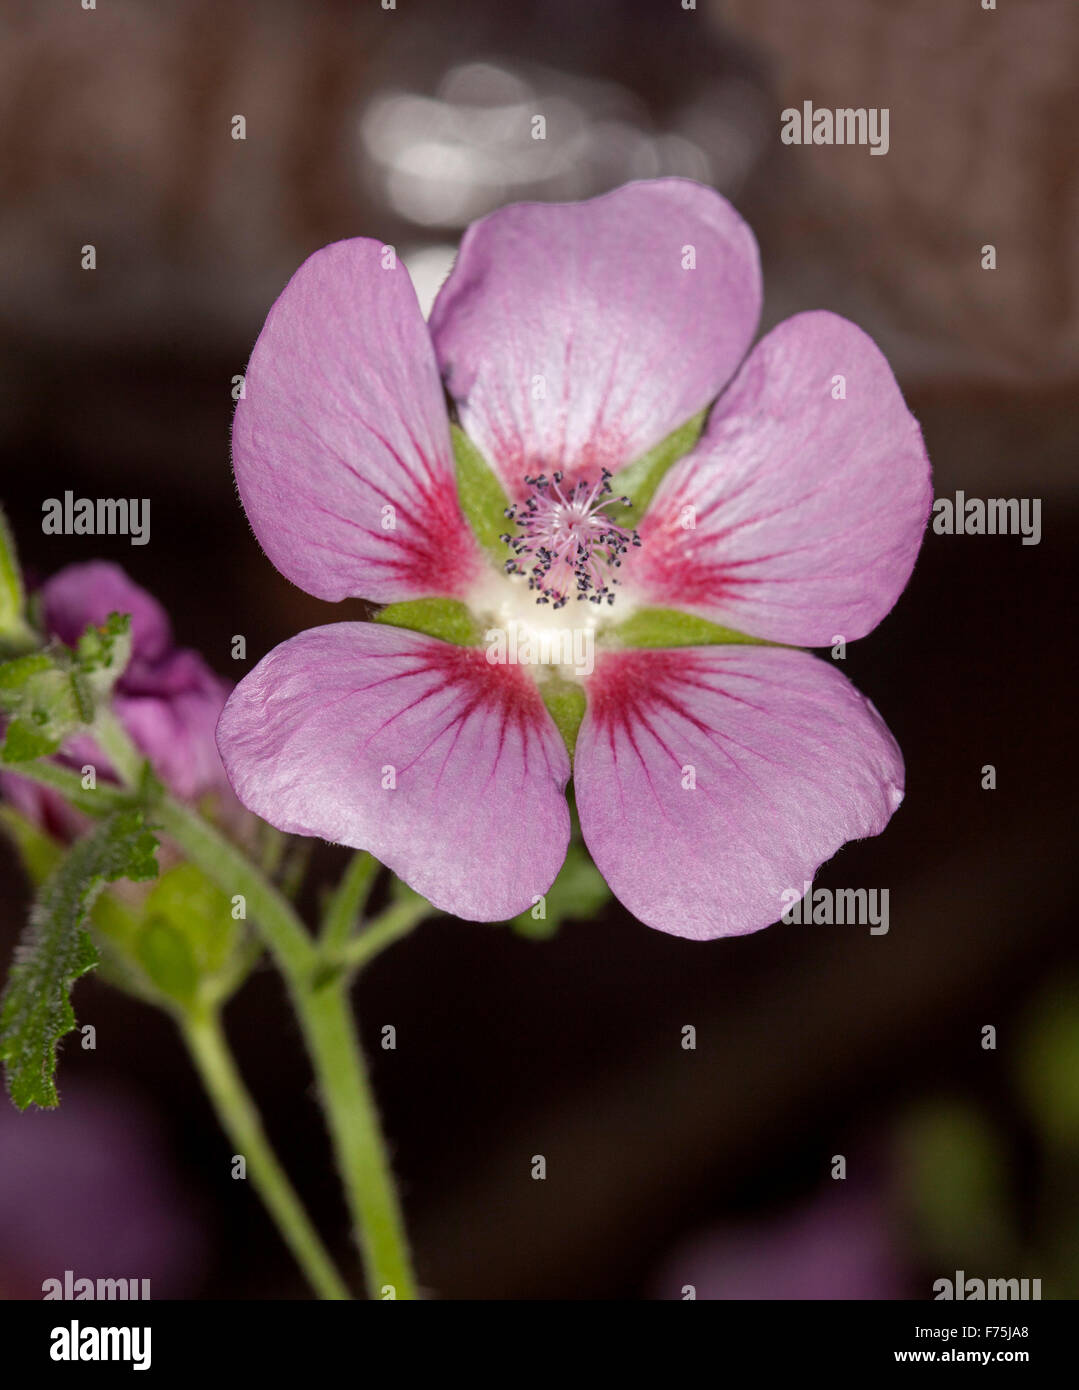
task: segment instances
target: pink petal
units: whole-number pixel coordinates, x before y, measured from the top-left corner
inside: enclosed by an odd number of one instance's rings
[[[759,343],[712,412],[704,435],[694,451],[670,470],[639,528],[643,545],[627,557],[621,579],[640,602],[690,611],[757,637],[799,645],[830,645],[838,635],[851,640],[869,633],[891,609],[910,577],[931,505],[930,468],[919,427],[907,408],[887,362],[870,338],[852,323],[830,313],[813,311],[785,320]],[[833,399],[833,380],[844,376],[846,399]]]
[[[114,698],[114,710],[138,748],[146,755],[158,776],[176,796],[192,802],[208,792],[229,791],[215,741],[215,728],[232,685],[215,675],[199,654],[189,650],[176,650],[159,663],[142,671],[139,681],[123,679]]]
[[[520,495],[524,474],[559,468],[568,474],[605,466],[613,471],[635,460],[710,402],[736,369],[755,331],[761,296],[759,259],[754,236],[729,203],[714,191],[686,179],[636,182],[586,202],[573,204],[521,204],[500,209],[471,227],[463,239],[456,265],[433,307],[431,330],[449,390],[458,403],[462,426],[498,472],[511,495]],[[694,249],[696,269],[682,268],[688,247]]]
[[[724,646],[673,650],[628,650],[602,655],[587,686],[588,708],[576,745],[574,781],[583,835],[596,864],[615,894],[642,922],[672,934],[700,940],[749,933],[775,922],[786,908],[784,890],[797,889],[847,840],[880,833],[902,799],[903,768],[901,752],[875,709],[838,671],[806,653],[777,648]]]
[[[46,631],[72,647],[90,624],[102,625],[113,612],[131,615],[132,659],[135,664],[157,661],[172,647],[171,622],[162,605],[149,593],[133,581],[119,565],[103,560],[65,566],[43,584],[40,590]]]
[[[367,849],[437,907],[472,920],[499,921],[528,908],[550,886],[565,856],[571,826],[564,790],[570,771],[566,749],[529,675],[519,666],[489,664],[482,650],[454,646],[410,631],[372,624],[343,623],[308,630],[271,651],[234,691],[218,725],[218,743],[228,775],[241,802],[278,828]],[[397,786],[386,787],[392,769]]]
[[[325,247],[301,265],[271,310],[250,359],[232,430],[237,486],[255,534],[274,565],[293,582],[318,597],[336,601],[352,595],[383,603],[423,595],[461,595],[480,565],[479,552],[457,502],[447,413],[432,347],[405,267],[383,268],[381,243],[357,238]]]

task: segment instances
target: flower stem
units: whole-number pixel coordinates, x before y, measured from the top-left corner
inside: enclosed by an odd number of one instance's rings
[[[369,1296],[376,1299],[412,1300],[418,1295],[401,1213],[361,1049],[358,1044],[350,1005],[347,978],[337,976],[297,999],[300,1021],[314,1066],[325,1108],[330,1120],[335,1150],[357,1238],[363,1252]]]
[[[349,1004],[347,975],[327,970],[325,960],[289,902],[231,843],[192,811],[166,796],[155,802],[151,814],[164,833],[228,895],[244,894],[248,911],[285,978],[310,1053],[357,1239],[364,1255],[368,1290],[377,1299],[388,1284],[397,1299],[415,1298],[416,1290],[402,1219],[382,1135]]]
[[[347,1287],[339,1274],[266,1137],[260,1117],[232,1058],[217,1010],[197,1009],[180,1015],[178,1020],[182,1035],[223,1128],[238,1153],[246,1159],[254,1185],[311,1286],[320,1297],[333,1301],[351,1298]]]
[[[402,900],[392,903],[377,917],[364,926],[360,933],[340,945],[337,955],[353,974],[385,948],[408,933],[423,920],[435,912],[428,903],[417,895],[410,895]]]

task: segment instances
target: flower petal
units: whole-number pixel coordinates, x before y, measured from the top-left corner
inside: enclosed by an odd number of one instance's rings
[[[714,191],[688,180],[665,179],[633,183],[584,203],[522,204],[499,209],[471,227],[463,239],[457,261],[432,310],[431,329],[448,388],[458,404],[462,425],[514,496],[520,496],[524,474],[561,469],[568,475],[605,466],[614,472],[646,452],[711,401],[737,367],[755,332],[761,297],[759,257],[752,233],[731,205]],[[683,268],[692,253],[696,268]]]
[[[102,625],[113,612],[131,615],[132,663],[155,662],[168,651],[172,643],[171,623],[165,610],[153,596],[133,581],[119,565],[102,560],[65,566],[42,584],[43,619],[47,631],[72,647],[90,624]]]
[[[277,647],[241,682],[227,704],[218,727],[218,744],[231,782],[242,803],[280,829],[366,848],[437,907],[472,920],[501,921],[529,907],[553,882],[569,844],[570,819],[564,789],[569,776],[569,756],[530,676],[519,666],[489,664],[482,650],[455,646],[408,630],[363,623],[342,623],[309,630]]]
[[[665,478],[639,528],[643,545],[626,557],[621,582],[641,602],[686,610],[760,638],[799,645],[830,645],[839,635],[851,641],[871,631],[891,609],[910,577],[931,505],[930,467],[918,425],[908,410],[887,361],[869,337],[852,323],[825,311],[786,319],[760,342],[712,412],[701,441]]]
[[[626,650],[602,655],[587,686],[589,705],[576,744],[574,781],[582,832],[596,864],[618,898],[644,923],[675,935],[701,940],[752,932],[775,922],[785,909],[783,891],[797,889],[847,840],[880,833],[902,799],[903,768],[901,752],[875,709],[839,672],[808,653],[765,647],[727,646],[670,651]]]
[[[125,673],[114,696],[114,710],[138,748],[147,756],[156,774],[177,797],[192,801],[209,792],[229,791],[226,777],[215,745],[215,728],[232,685],[215,674],[198,653],[184,649],[174,651],[157,664]]]
[[[380,242],[357,238],[325,247],[301,266],[274,305],[252,353],[233,427],[234,474],[248,518],[265,553],[284,575],[314,596],[335,601],[352,595],[383,603],[420,595],[461,595],[478,571],[481,557],[457,502],[447,413],[432,346],[406,269],[399,262],[384,270]]]

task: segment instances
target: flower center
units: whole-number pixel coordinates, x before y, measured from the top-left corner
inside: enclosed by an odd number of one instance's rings
[[[505,515],[519,528],[516,535],[505,534],[500,538],[511,547],[514,556],[504,563],[507,574],[525,576],[537,602],[561,609],[571,596],[597,604],[614,602],[613,586],[618,582],[610,572],[620,567],[622,556],[631,545],[640,546],[640,536],[614,523],[604,509],[612,505],[628,505],[630,499],[611,496],[610,473],[605,468],[597,482],[578,481],[569,491],[562,489],[563,473],[524,478],[531,492],[523,501],[508,508]]]

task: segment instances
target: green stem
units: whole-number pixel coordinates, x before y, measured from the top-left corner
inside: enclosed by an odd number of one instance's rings
[[[283,1237],[316,1293],[324,1299],[343,1300],[350,1298],[349,1290],[340,1276],[265,1135],[259,1115],[235,1065],[217,1011],[202,1009],[184,1014],[178,1019],[181,1032],[220,1122],[238,1154],[245,1158],[254,1184]]]
[[[3,770],[59,792],[75,807],[91,815],[102,816],[112,810],[133,804],[131,794],[112,784],[102,783],[92,790],[83,788],[80,774],[56,763],[42,759],[32,762],[4,764]]]
[[[338,976],[297,1001],[300,1021],[313,1061],[326,1112],[331,1118],[334,1145],[355,1230],[363,1253],[369,1295],[374,1299],[415,1300],[417,1292],[404,1226],[362,1053],[357,1040],[349,1000],[347,979]]]
[[[151,816],[197,866],[228,895],[243,894],[251,917],[285,977],[308,1046],[358,1241],[364,1254],[368,1288],[374,1297],[381,1297],[384,1286],[391,1285],[398,1299],[415,1298],[415,1286],[402,1219],[377,1115],[377,1109],[367,1078],[348,1001],[348,979],[339,974],[327,976],[324,957],[306,931],[293,907],[230,842],[193,812],[166,796],[153,806]]]
[[[364,851],[353,856],[326,906],[320,936],[320,943],[326,951],[335,951],[347,942],[355,929],[372,887],[379,868],[378,861]]]
[[[420,922],[434,913],[432,907],[422,898],[410,896],[389,906],[357,935],[341,945],[336,956],[353,974],[388,946],[414,929]]]
[[[106,707],[97,709],[90,732],[108,759],[120,781],[128,786],[134,786],[137,782],[144,760],[127,735],[125,730],[111,710]]]

